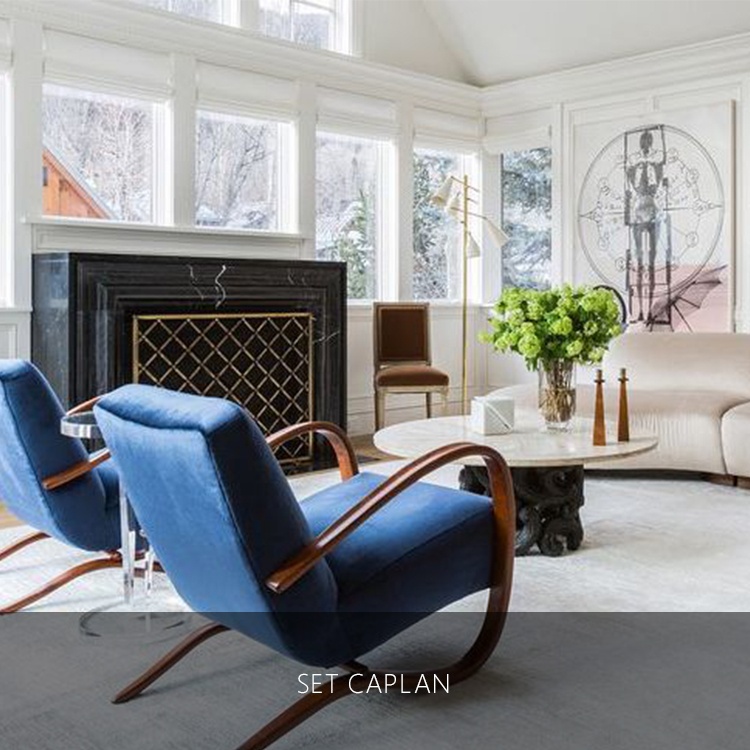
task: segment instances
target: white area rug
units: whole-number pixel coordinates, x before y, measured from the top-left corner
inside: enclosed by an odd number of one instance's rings
[[[746,542],[750,523],[750,491],[712,485],[698,480],[679,480],[597,475],[586,479],[586,504],[582,510],[585,538],[580,550],[555,559],[535,554],[517,559],[511,610],[518,611],[623,611],[750,611],[750,587],[746,573],[750,568],[750,545]],[[3,601],[12,600],[86,557],[52,540],[32,546],[0,565],[0,595]],[[119,570],[110,570],[93,573],[53,594],[33,609],[37,611],[85,611],[119,602],[121,589]],[[293,478],[294,491],[302,498],[338,480],[336,472]],[[181,605],[164,576],[157,576],[154,606],[172,609]],[[457,469],[449,468],[433,474],[431,481],[456,487]],[[0,548],[29,530],[19,528],[0,531]],[[482,610],[484,595],[471,597],[460,604],[461,609]],[[377,473],[392,473],[402,462],[377,465]]]

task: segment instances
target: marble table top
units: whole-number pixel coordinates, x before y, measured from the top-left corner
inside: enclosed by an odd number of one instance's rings
[[[374,435],[374,444],[380,450],[395,456],[408,458],[415,457],[451,443],[467,441],[491,446],[500,452],[510,467],[570,466],[615,459],[652,450],[659,443],[656,435],[631,431],[631,441],[622,443],[616,442],[616,428],[614,424],[607,423],[607,446],[592,445],[593,419],[576,418],[570,432],[551,432],[544,429],[543,421],[537,412],[519,411],[516,415],[516,424],[513,432],[501,435],[484,435],[471,431],[468,416],[449,416],[401,423],[384,428]],[[460,462],[467,465],[484,465],[481,458],[466,457]]]

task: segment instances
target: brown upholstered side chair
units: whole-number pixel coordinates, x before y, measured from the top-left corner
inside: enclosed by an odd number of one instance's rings
[[[431,418],[431,394],[438,393],[442,396],[443,412],[447,411],[449,384],[449,374],[431,366],[429,323],[429,303],[374,303],[374,364],[375,426],[376,432],[384,425],[386,394],[425,393],[427,418]]]

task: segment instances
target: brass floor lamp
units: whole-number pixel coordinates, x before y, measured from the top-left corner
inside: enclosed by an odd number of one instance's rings
[[[432,203],[445,209],[448,214],[458,221],[462,228],[462,374],[461,378],[462,390],[462,414],[467,414],[469,410],[468,385],[468,259],[481,256],[481,248],[471,232],[469,224],[470,216],[481,219],[493,243],[499,248],[510,238],[494,222],[485,215],[471,209],[471,205],[479,206],[480,190],[469,183],[468,174],[461,178],[449,174],[440,187],[431,197]]]

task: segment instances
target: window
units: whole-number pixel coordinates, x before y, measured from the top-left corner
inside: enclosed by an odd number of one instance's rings
[[[329,134],[318,134],[316,169],[316,254],[319,259],[343,261],[347,263],[348,297],[354,299],[374,299],[377,295],[377,267],[379,239],[384,235],[379,226],[382,221],[383,209],[381,196],[383,152],[384,142],[372,139]]]
[[[43,212],[52,215],[143,222],[153,221],[154,175],[155,106],[150,102],[48,85],[44,86],[42,120],[44,149],[42,170]]]
[[[460,178],[470,167],[470,158],[459,154],[425,149],[416,149],[414,153],[414,189],[413,222],[414,259],[413,270],[413,295],[415,299],[458,299],[460,295],[461,271],[461,225],[441,207],[434,204],[430,198],[450,174]]]
[[[346,9],[351,0],[259,0],[259,28],[261,33],[277,38],[285,39],[321,49],[349,52],[349,36],[347,32]]]
[[[291,126],[285,123],[199,111],[197,115],[196,186],[196,223],[203,226],[221,226],[276,231],[287,227],[282,213],[282,198],[286,192],[282,170],[287,160],[283,158],[290,135]]]
[[[509,238],[502,249],[502,287],[548,288],[550,284],[551,240],[551,149],[547,147],[506,153],[501,158],[502,226]]]
[[[227,0],[133,0],[133,1],[151,8],[168,11],[202,20],[224,23],[228,23]]]

